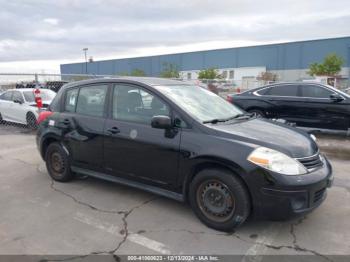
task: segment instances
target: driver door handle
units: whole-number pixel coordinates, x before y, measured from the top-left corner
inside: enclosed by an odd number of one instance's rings
[[[111,135],[120,133],[120,130],[115,126],[113,127],[112,127],[106,130],[108,134],[110,134]]]

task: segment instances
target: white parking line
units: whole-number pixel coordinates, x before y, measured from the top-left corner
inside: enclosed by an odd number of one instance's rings
[[[82,213],[81,212],[77,212],[74,218],[76,220],[86,224],[94,227],[98,229],[102,230],[111,234],[120,236],[119,233],[120,229],[119,227],[114,225],[107,222],[104,222],[100,220]]]
[[[121,237],[119,233],[120,229],[121,228],[108,222],[105,222],[80,212],[77,212],[75,216],[74,215],[74,219],[78,221],[94,227],[98,229],[102,230],[108,233]],[[170,250],[164,244],[141,235],[135,233],[129,232],[129,234],[127,240],[129,241],[145,247],[149,249],[165,255],[170,254],[171,254]]]
[[[128,240],[134,243],[138,244],[147,248],[151,250],[153,250],[164,255],[170,255],[171,253],[170,251],[164,244],[154,240],[148,238],[138,234],[130,233],[129,232]]]
[[[242,262],[260,262],[262,259],[268,248],[266,245],[271,245],[279,232],[279,231],[281,227],[281,223],[273,223],[268,227],[261,232],[259,237],[255,240],[255,244],[248,249],[241,261]]]

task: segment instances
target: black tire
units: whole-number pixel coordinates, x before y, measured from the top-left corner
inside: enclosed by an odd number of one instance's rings
[[[249,215],[251,206],[250,202],[250,198],[246,188],[238,178],[232,173],[223,169],[218,169],[214,168],[200,171],[194,178],[190,185],[189,194],[189,202],[194,212],[201,221],[206,225],[211,228],[222,231],[230,232],[235,228],[242,224],[246,220]]]
[[[263,110],[255,109],[250,109],[252,110],[248,110],[248,112],[253,114],[258,118],[265,118],[266,116],[265,112],[261,111]]]
[[[32,112],[28,112],[26,116],[26,118],[27,126],[31,129],[37,129],[38,125],[37,124],[37,120],[35,116]]]
[[[62,182],[66,182],[70,181],[73,177],[73,174],[70,167],[70,160],[69,156],[60,144],[56,142],[49,144],[45,154],[45,159],[46,165],[48,172],[52,179],[56,181]]]
[[[0,114],[0,124],[5,124],[5,122],[2,117],[1,112]]]

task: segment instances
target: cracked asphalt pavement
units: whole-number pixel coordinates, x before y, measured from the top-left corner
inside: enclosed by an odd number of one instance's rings
[[[195,216],[187,205],[135,189],[91,178],[81,178],[68,183],[60,183],[52,181],[47,173],[45,165],[36,149],[34,133],[0,128],[0,250],[0,254],[70,255],[72,259],[79,258],[92,254],[109,254],[117,256],[124,254],[176,254],[230,254],[246,256],[271,255],[315,255],[322,261],[333,261],[333,255],[350,255],[350,189],[349,160],[331,157],[335,175],[334,186],[329,190],[327,199],[318,209],[304,217],[284,222],[262,221],[249,221],[234,232],[224,233],[207,228]]]

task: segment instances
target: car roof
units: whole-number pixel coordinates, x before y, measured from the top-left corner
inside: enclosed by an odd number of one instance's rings
[[[248,90],[241,93],[242,94],[250,92],[254,92],[268,87],[272,87],[278,85],[284,85],[289,84],[287,85],[294,84],[301,85],[299,84],[308,85],[319,85],[326,86],[328,85],[318,82],[314,81],[304,82],[300,81],[296,81],[294,82],[277,82],[268,84],[258,87],[251,89]]]
[[[109,77],[107,78],[97,78],[91,79],[72,82],[65,85],[62,87],[65,89],[73,86],[90,84],[97,83],[102,83],[111,82],[111,83],[120,81],[124,81],[132,83],[139,83],[151,86],[158,86],[167,85],[165,86],[174,85],[192,85],[189,83],[187,83],[181,80],[168,79],[164,78],[150,77]]]
[[[12,89],[4,90],[4,92],[11,91],[18,91],[22,92],[27,91],[35,91],[33,90],[37,88],[15,88],[16,89]],[[45,91],[49,90],[53,92],[55,92],[49,89],[43,88],[38,88],[40,91],[46,90]]]
[[[305,82],[301,81],[297,81],[293,82],[278,82],[267,84],[263,86],[262,86],[259,88],[264,87],[277,85],[294,84],[301,85],[299,84],[308,85],[320,85],[327,86],[326,84],[315,81],[309,81]]]
[[[5,92],[10,91],[21,91],[19,92],[28,91],[32,91],[35,89],[33,88],[19,88],[17,89],[11,89],[5,90]]]

